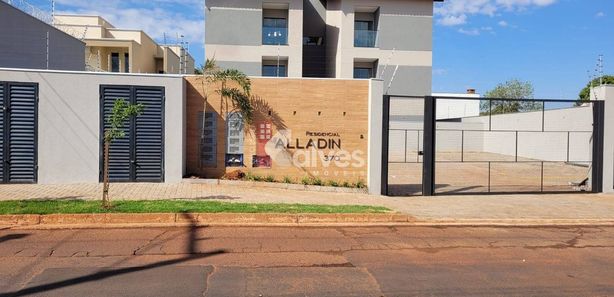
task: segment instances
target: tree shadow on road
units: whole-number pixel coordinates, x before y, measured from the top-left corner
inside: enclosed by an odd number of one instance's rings
[[[11,234],[3,236],[0,237],[0,243],[8,241],[13,240],[24,238],[28,236],[30,236],[30,234],[23,233],[20,233],[16,234]],[[2,230],[1,228],[0,230]]]
[[[225,253],[225,250],[219,249],[202,253],[197,250],[196,245],[199,240],[197,237],[198,228],[196,218],[184,212],[182,215],[185,220],[191,222],[188,227],[189,235],[186,241],[186,250],[187,256],[176,259],[168,260],[135,267],[128,267],[102,271],[79,277],[36,286],[22,289],[18,291],[0,294],[1,297],[12,297],[23,296],[40,293],[71,286],[84,283],[97,281],[116,276],[157,268],[181,263],[197,259],[201,259],[216,255]]]

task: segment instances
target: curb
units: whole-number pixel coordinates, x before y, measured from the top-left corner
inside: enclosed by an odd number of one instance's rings
[[[211,226],[260,227],[363,227],[378,226],[382,227],[403,226],[442,227],[499,227],[503,228],[516,227],[572,227],[585,226],[614,227],[614,219],[451,219],[417,219],[411,216],[397,213],[377,214],[303,214],[237,213],[175,213],[137,214],[112,213],[108,214],[61,214],[39,215],[0,215],[0,229],[6,228],[17,229],[77,229],[130,228]]]
[[[160,213],[146,214],[107,213],[103,214],[61,214],[39,215],[0,215],[0,226],[38,228],[56,227],[63,226],[69,228],[75,227],[106,228],[121,226],[217,226],[317,226],[340,225],[399,224],[407,224],[416,220],[412,217],[407,215],[395,213],[377,214],[303,214],[237,213]]]
[[[287,190],[332,193],[361,194],[368,194],[368,188],[349,188],[341,187],[321,186],[297,184],[281,183],[248,181],[236,180],[210,179],[183,179],[182,183],[191,184],[207,184],[214,185],[237,186],[252,188],[266,188]]]

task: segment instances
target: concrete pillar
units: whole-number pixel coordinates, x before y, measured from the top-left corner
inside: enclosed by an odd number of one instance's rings
[[[381,185],[382,165],[381,161],[382,157],[382,133],[383,107],[383,81],[379,79],[371,79],[369,85],[368,132],[368,173],[367,183],[370,195],[381,195]]]
[[[591,100],[601,100],[605,101],[604,143],[603,186],[603,191],[606,193],[614,193],[614,85],[606,85],[602,86],[596,87],[591,90]]]

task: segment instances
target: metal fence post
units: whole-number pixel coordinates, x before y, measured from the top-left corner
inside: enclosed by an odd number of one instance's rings
[[[593,157],[592,164],[592,177],[591,184],[593,193],[599,193],[603,192],[603,179],[604,157],[604,138],[605,106],[604,101],[593,101],[593,149],[592,153]]]
[[[389,136],[390,138],[389,129],[390,103],[390,95],[383,95],[383,104],[382,127],[382,158],[381,185],[381,194],[387,197],[388,193],[388,184],[389,162]]]
[[[425,108],[424,113],[424,144],[423,151],[424,149],[423,160],[423,196],[435,196],[435,167],[436,131],[436,98],[431,96],[426,96],[424,104]]]

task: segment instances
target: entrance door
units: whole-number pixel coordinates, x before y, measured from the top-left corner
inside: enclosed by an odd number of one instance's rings
[[[383,185],[384,195],[395,196],[407,196],[422,195],[423,185],[423,152],[425,98],[423,97],[397,96],[386,96],[384,98],[384,126],[383,134],[385,147],[383,149],[383,165],[385,169],[382,177],[385,181]]]
[[[38,85],[29,83],[0,82],[0,183],[37,183],[37,116],[38,94]]]
[[[103,165],[102,155],[104,129],[110,128],[106,120],[110,114],[116,100],[123,99],[132,104],[144,104],[143,114],[129,120],[124,127],[125,137],[116,140],[111,144],[109,154],[109,181],[114,182],[164,182],[164,121],[165,91],[163,87],[121,86],[107,86],[101,86],[101,109],[102,113],[101,132],[101,169]],[[102,170],[99,178],[102,180]]]

